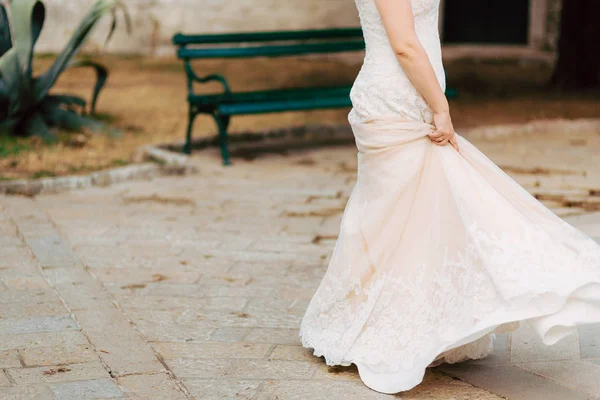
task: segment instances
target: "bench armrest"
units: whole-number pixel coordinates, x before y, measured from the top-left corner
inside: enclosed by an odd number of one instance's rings
[[[221,83],[223,87],[224,93],[230,93],[231,91],[227,81],[222,75],[217,74],[213,74],[202,77],[198,76],[192,68],[190,60],[185,60],[185,70],[187,75],[188,81],[188,85],[189,93],[192,94],[194,93],[193,86],[193,82],[204,83],[213,81],[217,81]]]

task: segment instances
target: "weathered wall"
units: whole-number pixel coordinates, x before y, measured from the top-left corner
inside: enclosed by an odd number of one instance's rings
[[[171,38],[175,32],[195,33],[291,29],[358,26],[358,15],[352,0],[301,0],[293,1],[279,0],[125,0],[133,20],[133,33],[127,37],[122,24],[107,49],[116,52],[132,52],[150,54],[171,54],[174,48],[170,45]],[[37,48],[41,52],[58,52],[93,0],[44,0],[47,10],[46,26]],[[104,42],[104,35],[109,22],[105,21],[101,28],[94,35],[89,47],[100,48]]]
[[[137,53],[153,55],[163,55],[174,54],[171,38],[175,32],[196,33],[269,30],[359,26],[358,17],[353,0],[138,0],[123,0],[127,5],[133,21],[133,31],[129,36],[125,33],[124,24],[120,24],[107,50],[120,53]],[[43,0],[47,8],[46,25],[36,49],[39,52],[56,52],[61,50],[89,6],[93,0]],[[530,0],[536,14],[535,25],[530,32],[531,47],[538,49],[555,50],[558,33],[561,0]],[[103,46],[110,19],[106,18],[94,34],[87,46],[87,50],[100,50]]]
[[[562,0],[548,0],[547,27],[547,35],[545,44],[543,49],[550,50],[556,50],[560,33],[560,21],[562,5]]]

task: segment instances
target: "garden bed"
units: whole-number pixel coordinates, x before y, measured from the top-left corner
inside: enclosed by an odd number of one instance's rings
[[[110,67],[111,73],[107,87],[101,95],[98,106],[101,118],[120,129],[122,133],[119,137],[86,133],[61,133],[58,144],[48,145],[36,139],[0,139],[0,180],[61,176],[86,173],[140,161],[135,152],[141,145],[178,142],[183,139],[187,115],[185,79],[181,63],[174,59],[154,59],[135,57],[102,56],[95,57]],[[538,119],[599,117],[598,107],[600,96],[596,93],[567,94],[548,91],[544,85],[551,73],[550,67],[544,64],[508,62],[475,62],[467,60],[452,63],[447,66],[450,85],[458,89],[460,98],[451,101],[452,113],[457,129],[494,124],[520,123]],[[234,90],[292,86],[351,83],[361,66],[358,62],[353,63],[304,57],[293,61],[288,58],[274,59],[207,61],[198,64],[200,74],[219,71],[229,78]],[[301,127],[306,125],[337,126],[347,124],[347,109],[237,117],[232,120],[231,132],[262,132],[279,128]],[[90,71],[75,70],[64,73],[53,92],[89,96],[93,76]],[[199,117],[196,123],[193,137],[198,138],[214,135],[215,129],[213,121],[206,117]],[[52,61],[52,57],[38,57],[35,68],[42,71]],[[219,90],[215,85],[208,90]]]

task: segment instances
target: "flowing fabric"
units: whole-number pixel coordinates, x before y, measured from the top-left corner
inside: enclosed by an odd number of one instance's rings
[[[442,362],[456,362],[485,356],[490,352],[493,331],[514,329],[516,321],[527,321],[548,346],[576,331],[578,325],[600,322],[600,245],[553,214],[465,139],[458,136],[459,152],[449,145],[438,147],[426,136],[434,130],[431,124],[390,118],[352,124],[358,150],[358,178],[343,215],[339,237],[327,271],[305,314],[300,330],[303,346],[313,348],[315,356],[324,356],[328,365],[356,365],[365,384],[376,391],[390,393],[408,390],[420,383],[427,367]]]

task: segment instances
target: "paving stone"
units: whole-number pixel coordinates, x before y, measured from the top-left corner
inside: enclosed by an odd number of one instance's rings
[[[254,328],[244,340],[248,342],[262,343],[285,344],[296,345],[301,344],[298,329],[280,329],[258,328]]]
[[[397,395],[394,398],[405,400],[430,400],[434,399],[471,400],[500,400],[504,399],[485,390],[474,387],[466,384],[461,386],[440,384],[432,385],[426,385],[422,384],[411,390]]]
[[[26,366],[42,366],[61,365],[85,363],[91,363],[99,361],[98,357],[90,345],[71,345],[67,346],[63,346],[43,347],[39,346],[33,347],[28,347],[20,350],[21,357]]]
[[[98,379],[94,380],[50,384],[50,386],[55,395],[58,399],[65,400],[103,399],[108,398],[121,398],[124,394],[112,379]]]
[[[273,262],[269,263],[267,262],[263,263],[241,262],[236,262],[231,266],[230,273],[245,273],[249,274],[253,276],[267,276],[286,277],[289,263]]]
[[[156,310],[175,311],[176,309],[183,310],[204,309],[208,310],[241,311],[246,305],[249,299],[241,297],[204,297],[191,299],[186,297],[154,296],[121,295],[123,296],[118,296],[119,302],[125,309],[135,308],[140,309]]]
[[[600,358],[600,324],[593,325],[583,326],[579,328],[579,336],[580,340],[581,356],[583,359],[592,358]]]
[[[356,151],[354,147],[311,150],[312,166],[297,165],[306,155],[271,157],[225,170],[214,159],[194,158],[203,168],[202,185],[198,185],[198,177],[172,177],[27,199],[0,197],[0,207],[5,207],[44,266],[42,277],[39,264],[15,234],[15,224],[0,213],[0,321],[0,351],[19,349],[27,363],[88,361],[87,339],[79,330],[21,333],[22,329],[10,335],[2,320],[68,315],[43,278],[55,285],[86,333],[127,393],[111,393],[115,398],[180,399],[176,384],[163,370],[148,342],[164,355],[169,366],[186,378],[185,384],[196,399],[340,399],[401,398],[372,392],[359,379],[355,368],[329,368],[300,344],[298,324],[329,262],[339,227],[342,209],[355,181]],[[509,354],[522,365],[539,365],[526,361],[580,357],[573,338],[548,348],[521,331],[512,344],[505,335],[496,340],[495,353],[485,359],[454,366],[468,381],[500,390],[511,399],[580,400],[579,394],[571,390],[561,371],[547,367],[550,380],[506,363]],[[422,384],[401,396],[404,400],[486,400],[498,397],[435,371],[428,371]],[[597,182],[597,162],[580,166],[591,171],[586,177],[514,175],[532,190],[560,195],[581,196]],[[599,365],[594,332],[581,330],[581,355],[589,360],[583,377]],[[523,162],[505,149],[507,145],[481,141],[505,166]],[[139,200],[154,193],[167,199],[192,198],[197,208]],[[600,212],[593,218],[580,218],[572,223],[593,235],[600,234]],[[557,157],[528,153],[528,167],[555,165]],[[73,378],[88,381],[108,379],[108,375]],[[21,365],[11,364],[9,373],[21,376]],[[75,254],[83,260],[90,273],[79,267]],[[89,396],[75,390],[69,396]],[[2,243],[13,247],[5,253]]]
[[[318,255],[322,254],[324,250],[322,246],[316,245],[309,243],[301,243],[289,242],[277,240],[259,240],[250,246],[250,250],[268,251],[285,252],[291,252],[295,253],[297,252],[318,254]],[[329,251],[328,247],[325,251]]]
[[[251,298],[246,306],[245,311],[251,312],[254,311],[265,311],[267,310],[273,312],[284,312],[291,307],[293,300],[288,299],[268,298],[260,298]]]
[[[563,386],[537,375],[511,365],[484,365],[470,366],[463,363],[449,365],[441,365],[436,368],[475,386],[484,388],[498,395],[503,396],[511,400],[590,400],[588,395]]]
[[[89,344],[86,337],[79,331],[62,331],[58,332],[47,332],[4,335],[0,335],[0,350],[16,349],[21,348],[28,348],[36,346],[42,346],[51,347],[53,346],[66,347],[74,345],[85,345]]]
[[[475,360],[468,361],[469,364],[478,365],[487,365],[506,364],[510,362],[510,356],[511,348],[510,350],[511,334],[496,334],[496,338],[494,342],[494,351],[489,355],[483,359]]]
[[[194,283],[200,278],[201,274],[198,270],[194,270],[187,261],[183,266],[178,259],[171,259],[170,265],[159,268],[137,267],[119,268],[106,268],[98,269],[93,273],[103,282],[114,282],[122,285],[139,284],[155,282],[159,280],[164,282],[175,283]]]
[[[326,380],[339,381],[337,380],[352,381],[359,382],[360,380],[357,368],[353,365],[346,367],[338,366],[332,367],[325,364],[323,359],[315,357],[312,361],[317,363],[317,368],[314,375],[313,375],[312,379],[322,380]]]
[[[36,237],[25,237],[26,242],[43,267],[74,267],[82,265],[72,251],[69,244],[65,243],[63,239],[55,231],[52,235]]]
[[[92,362],[94,363],[77,364],[57,366],[49,366],[30,368],[17,368],[7,369],[8,374],[18,385],[25,384],[50,383],[108,378],[109,374],[100,362]]]
[[[596,396],[600,397],[600,380],[597,378],[600,377],[600,366],[584,361],[563,361],[561,362],[550,362],[542,363],[520,364],[518,367],[534,373],[552,380],[563,385],[574,388],[578,391],[586,393],[592,396]]]
[[[56,316],[42,316],[25,318],[21,319],[13,318],[0,320],[0,335],[15,334],[37,332],[62,331],[65,330],[79,330],[79,327],[75,321],[69,315],[58,315]]]
[[[221,342],[239,342],[243,340],[247,336],[251,330],[251,328],[222,327],[214,330],[210,336],[210,341]]]
[[[12,232],[10,236],[6,236],[3,234],[0,238],[0,247],[5,248],[9,247],[22,245],[22,240],[17,236],[16,229]]]
[[[22,244],[2,249],[2,258],[0,258],[0,266],[3,275],[8,274],[16,275],[23,274],[39,274],[39,264],[28,247],[23,241]]]
[[[148,399],[157,400],[185,400],[186,396],[177,385],[175,381],[165,373],[160,374],[138,375],[131,375],[117,378],[119,385],[123,387],[129,399],[136,400],[144,400]]]
[[[200,326],[223,327],[250,327],[259,326],[269,328],[299,328],[303,312],[303,310],[293,309],[289,309],[285,312],[279,313],[275,313],[268,311],[259,311],[247,312],[229,311],[223,312],[219,310],[195,310],[189,313],[184,312],[175,316],[177,322],[183,324],[195,324]]]
[[[223,378],[246,379],[309,379],[313,374],[316,368],[315,363],[309,362],[272,360],[232,359],[178,359],[174,360],[167,360],[167,364],[179,378]]]
[[[108,296],[90,276],[90,281],[81,283],[67,283],[59,284],[55,286],[56,289],[72,311],[100,308],[107,308],[112,307],[112,301]]]
[[[277,360],[300,361],[304,361],[317,362],[321,359],[313,355],[312,349],[309,349],[302,346],[296,345],[277,345],[273,350],[269,356],[269,359]]]
[[[260,297],[273,297],[277,291],[275,287],[260,286],[251,284],[251,285],[240,287],[235,287],[219,285],[189,284],[173,284],[165,283],[160,285],[148,285],[144,293],[145,294],[157,296],[183,296],[192,298],[195,297],[242,297],[246,298],[255,296]]]
[[[581,215],[564,218],[567,222],[579,229],[588,235],[594,237],[600,236],[600,212]]]
[[[135,267],[157,268],[158,267],[172,265],[174,257],[178,257],[184,252],[180,249],[175,249],[168,246],[107,246],[85,245],[80,245],[75,248],[75,252],[82,260],[86,266],[93,269],[100,268],[119,269]]]
[[[117,309],[112,307],[90,310],[75,311],[76,317],[91,342],[99,352],[100,357],[104,360],[115,374],[129,374],[134,373],[157,372],[163,369],[151,348],[131,326],[129,322]]]
[[[46,280],[41,276],[37,275],[35,276],[5,276],[0,279],[0,282],[2,282],[10,289],[14,289],[23,291],[28,290],[41,289],[45,289],[50,288]]]
[[[138,321],[136,319],[135,323],[137,328],[149,342],[206,342],[211,340],[211,334],[215,331],[215,327],[210,327],[192,324],[190,325]]]
[[[20,386],[4,388],[0,391],[0,400],[47,400],[57,400],[53,392],[48,386],[44,385],[29,385],[25,386]]]
[[[243,287],[255,281],[256,279],[254,276],[247,273],[224,273],[222,274],[210,274],[202,275],[199,279],[197,283],[205,285],[220,285],[234,287]]]
[[[82,269],[76,268],[45,268],[44,271],[44,275],[54,286],[66,284],[81,284],[86,283],[93,282],[93,279],[90,274]]]
[[[22,366],[21,363],[18,352],[15,350],[11,350],[9,351],[0,351],[0,370],[6,368],[18,368]]]
[[[11,382],[9,381],[7,376],[4,371],[0,370],[0,387],[7,387],[11,385]],[[0,394],[0,398],[1,400],[1,396]]]
[[[556,344],[552,346],[546,346],[531,327],[529,324],[522,324],[518,330],[512,333],[511,350],[511,356],[510,361],[513,363],[524,363],[544,361],[580,359],[579,339],[578,335],[574,334],[562,339]]]
[[[10,290],[6,292],[13,297],[6,300],[0,297],[0,317],[7,319],[19,319],[25,316],[58,316],[63,315],[68,312],[61,300],[53,291],[33,291],[29,290],[23,291],[18,291]],[[42,289],[45,287],[41,285],[34,289]]]
[[[345,399],[352,400],[381,400],[394,398],[394,396],[382,394],[374,391],[370,389],[361,383],[342,381],[318,381],[278,380],[272,380],[265,383],[256,399],[259,400],[274,400],[278,399],[295,400],[307,400],[305,399],[318,400]]]
[[[220,244],[218,249],[229,250],[245,250],[249,248],[255,240],[255,238],[244,236],[239,236],[235,235],[237,236],[226,238],[221,238],[223,239]]]
[[[23,236],[32,238],[39,237],[49,236],[54,235],[56,231],[54,227],[49,222],[45,215],[39,218],[34,217],[18,218],[14,218],[18,226],[19,232]]]
[[[184,384],[196,400],[223,400],[228,399],[253,400],[264,381],[258,380],[243,380],[221,379],[185,379]]]
[[[152,345],[165,359],[184,358],[264,358],[271,350],[271,345],[267,344],[249,343],[228,343],[224,342],[218,343],[186,343],[166,342],[152,343]]]

